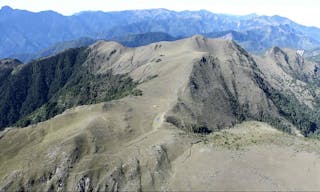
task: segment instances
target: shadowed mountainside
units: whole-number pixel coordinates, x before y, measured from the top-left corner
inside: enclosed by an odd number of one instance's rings
[[[87,86],[80,85],[79,90],[96,85],[104,85],[114,81],[103,79],[103,83],[94,78],[108,76],[108,77],[123,76],[131,81],[140,94],[126,94],[107,102],[77,103],[62,113],[48,120],[23,128],[6,128],[0,136],[0,190],[10,190],[77,191],[152,190],[313,190],[319,189],[319,144],[318,140],[301,138],[304,136],[316,137],[319,133],[318,103],[319,87],[317,70],[318,64],[305,60],[296,51],[275,47],[269,50],[262,56],[251,55],[233,41],[221,39],[208,39],[198,35],[173,42],[161,42],[135,48],[129,48],[115,42],[100,41],[87,48],[69,50],[56,56],[30,63],[20,69],[18,65],[9,75],[23,78],[21,72],[24,68],[41,69],[51,66],[49,61],[56,60],[59,65],[52,65],[63,70],[72,63],[82,71],[88,71],[92,79]],[[66,83],[57,93],[75,90]],[[35,75],[31,74],[35,83],[43,82]],[[60,95],[54,97],[60,102],[67,100]],[[68,59],[72,54],[74,58],[81,58],[80,62]],[[121,79],[115,89],[121,92]],[[291,134],[280,132],[266,123]]]

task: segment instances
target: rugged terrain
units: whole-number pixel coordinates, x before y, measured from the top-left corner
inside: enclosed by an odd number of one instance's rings
[[[306,60],[296,51],[274,47],[262,56],[251,55],[233,41],[220,39],[209,39],[199,35],[173,42],[161,42],[135,48],[129,48],[114,42],[100,41],[85,49],[81,62],[68,62],[89,73],[91,85],[99,86],[103,82],[96,78],[109,73],[108,77],[123,76],[130,79],[137,93],[121,94],[107,102],[98,99],[92,103],[74,103],[62,113],[48,120],[37,123],[24,128],[5,128],[0,134],[0,190],[7,191],[17,190],[24,191],[103,191],[198,190],[319,190],[320,168],[319,160],[320,144],[316,138],[319,134],[318,101],[319,89],[317,64]],[[20,69],[29,68],[40,65],[46,66],[49,61],[56,60],[60,61],[60,69],[64,69],[64,59],[69,57],[70,52],[80,53],[75,50],[69,50],[59,55],[44,59],[37,63],[30,63]],[[71,93],[67,82],[56,95],[58,103]],[[22,74],[18,72],[7,74],[18,78]],[[42,82],[40,78],[34,78],[32,82]],[[121,78],[111,78],[116,82],[122,82]],[[111,79],[104,79],[107,85]],[[35,111],[42,109],[40,104]]]
[[[110,12],[94,11],[87,11],[68,16],[65,16],[53,11],[32,12],[24,10],[15,9],[5,6],[0,9],[0,28],[1,32],[0,41],[0,58],[12,57],[14,56],[21,60],[27,60],[36,56],[47,56],[47,51],[54,51],[52,48],[67,47],[74,45],[85,44],[87,40],[80,42],[79,38],[87,37],[93,39],[108,39],[118,40],[119,36],[123,36],[148,33],[153,32],[163,32],[168,33],[168,36],[159,35],[155,33],[144,39],[138,36],[136,39],[142,41],[127,44],[137,44],[141,45],[147,41],[166,38],[166,40],[174,39],[182,37],[188,37],[197,34],[208,34],[209,37],[220,37],[231,38],[249,51],[260,53],[273,46],[287,47],[295,49],[312,49],[320,47],[320,29],[315,27],[308,27],[294,22],[289,19],[277,15],[273,16],[266,16],[253,14],[240,16],[236,15],[218,14],[205,10],[193,11],[183,11],[179,12],[163,9],[134,10]],[[67,42],[61,45],[55,43]]]

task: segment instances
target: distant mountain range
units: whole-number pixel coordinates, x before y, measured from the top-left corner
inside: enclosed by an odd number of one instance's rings
[[[32,60],[40,58],[45,57],[51,56],[59,53],[65,50],[72,48],[77,48],[87,46],[95,42],[96,40],[89,38],[80,38],[78,39],[69,41],[59,42],[56,43],[51,46],[50,46],[39,51],[34,52],[34,53],[15,54],[8,56],[11,58],[15,58],[25,63],[29,62]]]
[[[63,50],[67,48],[82,46],[91,43],[97,39],[118,40],[122,43],[129,46],[137,46],[160,40],[173,40],[197,34],[207,35],[209,37],[221,37],[235,40],[247,50],[257,53],[261,52],[273,46],[287,47],[297,49],[314,49],[320,46],[320,29],[315,27],[307,27],[296,23],[286,18],[279,16],[261,16],[254,14],[240,16],[221,14],[216,14],[205,10],[195,11],[185,11],[179,12],[162,9],[139,10],[110,12],[93,11],[87,12],[82,12],[69,16],[62,15],[53,11],[44,11],[36,13],[23,10],[19,10],[4,6],[0,11],[0,58],[11,57],[16,57],[26,61],[42,56],[46,56]],[[137,36],[128,38],[132,34]],[[160,33],[149,33],[151,32],[162,32]]]
[[[263,28],[255,29],[247,30],[249,31],[240,32],[232,30],[219,32],[215,32],[205,35],[212,38],[218,38],[232,39],[238,43],[247,50],[251,52],[258,53],[263,53],[267,49],[275,46],[291,48],[296,49],[306,49],[308,50],[315,47],[319,46],[319,42],[316,40],[307,36],[302,33],[298,32],[292,28],[289,24],[284,25],[274,26],[266,26]]]
[[[72,48],[77,48],[89,46],[89,45],[94,43],[95,42],[99,40],[97,39],[87,38],[83,37],[85,38],[81,38],[69,41],[55,43],[55,44],[39,51],[29,54],[14,54],[9,56],[10,58],[14,58],[18,59],[23,62],[26,63],[39,58],[51,56],[59,53],[65,50]],[[131,47],[135,47],[149,44],[154,42],[165,41],[171,41],[179,39],[174,37],[166,33],[160,32],[147,32],[149,33],[137,34],[127,35],[123,36],[115,37],[107,39],[109,41],[116,41],[126,46]]]

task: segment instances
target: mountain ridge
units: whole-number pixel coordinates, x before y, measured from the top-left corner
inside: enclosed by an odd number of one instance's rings
[[[146,33],[151,32],[165,32],[174,37],[178,38],[201,34],[231,30],[242,32],[260,29],[255,33],[256,38],[262,39],[259,35],[268,30],[268,27],[272,26],[276,28],[274,34],[278,39],[271,44],[275,46],[282,43],[284,47],[304,49],[310,49],[320,46],[320,29],[312,27],[307,27],[281,17],[275,16],[260,16],[254,15],[248,16],[234,16],[222,14],[217,14],[206,11],[186,11],[178,12],[167,10],[145,10],[110,12],[84,12],[74,15],[68,16],[64,16],[51,11],[35,13],[13,9],[6,8],[1,11],[0,28],[3,32],[0,41],[1,45],[0,50],[0,57],[7,57],[14,54],[28,54],[37,52],[58,42],[69,41],[83,37],[87,37],[95,39],[107,39],[125,35]],[[294,31],[295,38],[299,41],[287,41],[294,36],[287,33],[277,34],[282,30],[277,28],[281,25],[287,25],[287,31]],[[260,49],[270,48],[270,44],[264,44]],[[254,50],[258,45],[254,44],[250,50]],[[271,40],[275,37],[272,36],[268,37],[262,37]],[[28,25],[26,19],[34,25]],[[284,35],[285,40],[282,40],[279,38]],[[258,43],[251,39],[251,43]],[[25,30],[25,34],[20,32]]]
[[[230,70],[235,75],[234,66],[230,69],[221,63],[225,62],[242,63],[244,62],[251,63],[250,69],[251,73],[250,78],[243,76],[247,80],[241,84],[248,84],[249,81],[253,81],[254,89],[262,89],[268,96],[276,106],[272,113],[276,114],[276,110],[289,110],[283,108],[282,99],[286,98],[285,94],[294,95],[291,99],[285,101],[287,105],[292,107],[294,101],[302,104],[290,109],[285,115],[290,115],[290,113],[297,113],[301,107],[305,108],[306,114],[301,114],[301,118],[308,118],[303,121],[318,124],[314,118],[308,115],[313,110],[313,106],[320,100],[316,97],[320,83],[316,72],[317,64],[306,60],[292,50],[283,51],[281,48],[275,47],[266,52],[265,56],[252,56],[232,40],[212,39],[208,39],[200,35],[195,36],[173,42],[163,42],[155,43],[135,48],[126,47],[116,42],[99,41],[87,48],[81,48],[88,51],[88,55],[83,57],[83,60],[77,65],[86,67],[88,72],[93,74],[93,78],[98,74],[108,74],[111,69],[113,74],[127,74],[144,63],[151,59],[135,60],[135,58],[145,58],[145,53],[150,57],[155,56],[151,61],[157,63],[163,60],[162,55],[158,56],[154,55],[157,49],[163,50],[162,45],[175,45],[180,44],[186,47],[191,51],[209,53],[209,56],[203,56],[199,65],[214,65],[223,66],[221,70]],[[266,118],[255,114],[242,114],[246,111],[255,111],[254,109],[244,108],[249,106],[246,101],[239,102],[238,98],[241,90],[244,89],[235,90],[234,86],[241,86],[236,83],[238,78],[229,76],[225,77],[222,76],[214,81],[222,83],[217,85],[224,95],[221,99],[229,98],[225,101],[230,104],[230,114],[234,119],[233,121],[227,120],[233,124],[240,119],[252,118],[255,120],[262,120]],[[302,97],[299,92],[300,87],[296,90],[288,87],[288,91],[282,92],[286,82],[298,81],[298,86],[307,85],[311,85]],[[39,65],[39,63],[45,63],[51,60],[56,60],[62,55],[58,55],[32,62],[26,65],[29,67]],[[202,79],[189,82],[191,86],[196,87],[196,89],[187,94],[185,98],[190,98],[190,94],[196,94],[198,90],[199,84],[203,84]],[[215,44],[220,44],[237,53],[229,56],[225,52],[221,52],[220,47],[216,47]],[[308,125],[299,124],[299,129],[305,129],[304,136],[313,132]],[[281,74],[275,82],[271,74],[276,66]],[[273,68],[268,68],[261,63],[271,63]],[[218,127],[225,127],[225,123],[221,126],[217,124],[216,128],[208,128],[214,131]],[[63,55],[78,49],[71,49],[61,54]],[[217,51],[218,57],[210,56],[214,51]],[[4,90],[9,83],[5,83],[1,82]],[[11,77],[9,73],[9,79],[19,77],[17,74]],[[204,74],[204,70],[199,68],[199,73]],[[250,95],[242,96],[241,97],[250,99]],[[222,73],[218,71],[212,71],[212,74]],[[267,115],[270,121],[274,121],[271,116]],[[214,122],[208,123],[207,121],[206,125],[214,125]],[[208,79],[215,78],[208,74]],[[227,61],[220,61],[221,57],[225,60],[229,58]],[[267,82],[265,74],[269,76]],[[191,78],[198,79],[197,75]],[[39,116],[42,120],[47,118]],[[31,122],[36,122],[39,120],[31,120]],[[263,109],[269,107],[257,107]],[[200,114],[191,116],[202,116]],[[157,76],[156,73],[150,76]],[[302,98],[309,98],[309,101]],[[234,79],[231,83],[229,79]],[[92,80],[93,84],[97,80]],[[6,95],[6,90],[2,93]],[[47,102],[43,102],[39,107]],[[184,102],[184,106],[189,105]],[[22,123],[23,126],[29,125]],[[45,70],[45,64],[42,69]],[[203,106],[211,106],[207,104]],[[193,108],[191,104],[189,108]],[[210,69],[205,70],[210,72]],[[201,101],[196,102],[201,104]],[[50,114],[50,111],[45,112]],[[186,114],[181,116],[188,116]],[[292,120],[296,123],[294,118]],[[280,126],[285,127],[284,124]],[[6,100],[2,100],[6,103]],[[199,121],[194,119],[193,121]],[[187,122],[182,124],[188,124]]]
[[[305,80],[303,75],[313,73],[318,64],[304,59],[294,50],[284,50],[274,47],[262,56],[252,55],[232,40],[206,38],[200,34],[192,37],[170,42],[159,42],[135,48],[124,46],[116,42],[100,41],[83,50],[87,53],[82,61],[74,64],[82,66],[79,70],[70,70],[76,72],[88,70],[94,77],[124,75],[132,79],[139,94],[127,94],[122,97],[87,105],[75,105],[69,109],[47,120],[22,128],[8,128],[0,133],[0,189],[5,191],[20,190],[67,191],[92,191],[137,190],[141,191],[198,189],[209,190],[219,189],[224,190],[311,190],[318,189],[319,165],[316,161],[319,157],[319,141],[311,138],[319,135],[319,118],[317,110],[317,96],[320,92],[317,77]],[[48,69],[48,59],[61,61],[60,68],[68,70],[67,59],[61,60],[62,54],[41,60],[43,69]],[[109,78],[102,83],[92,78],[90,84],[84,88],[107,83]],[[32,74],[35,84],[41,84],[41,79]],[[37,62],[23,66],[37,66]],[[63,53],[76,52],[77,48]],[[278,131],[269,125],[277,127]]]
[[[71,48],[75,48],[86,47],[100,40],[96,39],[95,39],[83,37],[78,39],[64,42],[59,42],[38,52],[30,54],[15,54],[8,57],[11,58],[15,58],[22,61],[22,62],[27,63],[33,60],[39,59],[45,57],[52,56],[59,53]],[[107,41],[116,41],[126,46],[131,47],[136,47],[145,45],[156,42],[163,41],[173,41],[179,39],[171,36],[169,34],[161,32],[147,32],[149,33],[138,34],[134,34],[123,36],[119,36],[107,39]]]

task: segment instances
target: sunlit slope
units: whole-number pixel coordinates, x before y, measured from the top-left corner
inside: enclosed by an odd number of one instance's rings
[[[296,117],[287,115],[302,109],[295,106],[283,112],[282,99],[294,93],[291,89],[282,90],[280,100],[276,100],[280,85],[284,88],[292,86],[301,89],[300,85],[309,85],[308,81],[297,79],[295,84],[280,83],[271,74],[278,73],[264,65],[279,66],[275,60],[251,56],[234,42],[220,39],[207,39],[201,36],[194,37],[173,42],[162,42],[136,48],[128,48],[114,42],[101,41],[89,47],[85,65],[94,75],[103,74],[111,70],[113,75],[128,74],[137,84],[137,88],[142,94],[131,95],[112,101],[74,107],[51,119],[25,128],[8,128],[0,133],[0,187],[5,191],[19,190],[58,191],[172,190],[316,190],[320,187],[317,181],[320,177],[319,152],[319,141],[301,137],[300,130],[313,134],[307,124],[299,124]],[[316,85],[302,90],[294,100],[286,99],[291,105],[293,101],[309,110],[315,110],[316,98],[309,91],[319,91]],[[281,67],[282,73],[292,78],[290,72]],[[301,94],[309,94],[310,98],[307,103],[304,98]],[[272,127],[266,123],[293,134],[284,133]],[[314,117],[306,115],[306,120],[312,121]],[[316,64],[309,62],[311,68]],[[253,120],[263,121],[268,123],[257,122]]]

